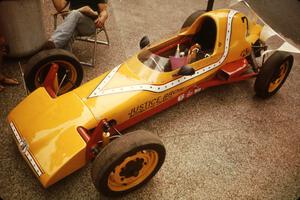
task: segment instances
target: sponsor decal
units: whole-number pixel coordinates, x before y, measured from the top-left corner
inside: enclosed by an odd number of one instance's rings
[[[185,96],[184,94],[180,95],[179,95],[177,99],[179,103],[180,102],[183,101]]]
[[[131,109],[129,113],[128,114],[130,118],[131,118],[145,111],[157,106],[158,105],[162,103],[163,103],[163,99],[162,96],[159,96],[159,97],[152,99],[141,104]]]
[[[201,92],[202,88],[198,87],[197,86],[194,90],[195,95],[196,94],[200,92]]]
[[[189,90],[186,94],[186,98],[188,98],[192,96],[194,94],[193,90]]]
[[[131,118],[141,113],[157,106],[171,99],[177,94],[183,91],[186,88],[180,88],[169,92],[164,95],[162,95],[147,101],[131,109],[129,113],[128,114],[129,118]]]
[[[247,47],[246,49],[244,49],[241,53],[241,57],[245,57],[249,55],[250,55],[251,52],[250,51]]]

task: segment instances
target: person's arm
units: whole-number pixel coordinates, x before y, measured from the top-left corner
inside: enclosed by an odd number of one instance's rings
[[[87,16],[92,18],[93,19],[97,19],[98,17],[98,13],[92,9],[88,6],[85,6],[78,9],[78,11],[79,11],[83,14]]]
[[[96,27],[99,28],[103,27],[108,17],[107,4],[108,3],[99,3],[98,6],[99,10],[99,14],[97,19],[95,21]]]
[[[64,10],[67,6],[69,2],[69,0],[52,0],[54,6],[58,13],[59,12],[60,12]]]

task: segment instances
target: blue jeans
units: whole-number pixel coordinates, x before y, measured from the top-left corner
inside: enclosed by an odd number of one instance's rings
[[[64,20],[57,28],[52,35],[50,39],[50,40],[54,42],[56,48],[60,48],[69,50],[74,40],[74,37],[79,36],[89,36],[95,33],[96,29],[96,27],[94,21],[77,10],[72,10],[67,16]]]

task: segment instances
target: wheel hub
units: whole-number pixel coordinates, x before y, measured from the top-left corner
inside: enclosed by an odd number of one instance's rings
[[[132,188],[141,183],[151,174],[157,165],[159,157],[157,152],[152,150],[142,150],[133,155],[126,158],[118,165],[113,169],[108,178],[108,185],[111,190],[116,191],[123,191]]]
[[[276,74],[273,79],[274,80],[271,80],[268,91],[271,92],[273,92],[281,83],[284,79],[286,75],[288,67],[287,69],[287,63],[283,63],[280,67],[276,73]]]
[[[133,177],[137,177],[139,174],[139,172],[142,168],[144,164],[144,159],[140,158],[135,159],[137,160],[131,160],[131,161],[127,163],[125,167],[121,169],[120,176],[127,178]]]

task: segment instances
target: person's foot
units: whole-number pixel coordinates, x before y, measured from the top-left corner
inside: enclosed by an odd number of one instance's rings
[[[18,85],[19,84],[18,80],[17,80],[13,78],[10,78],[6,77],[2,80],[1,81],[2,83],[8,85]]]
[[[57,48],[56,47],[53,41],[49,40],[46,42],[45,43],[42,47],[41,49],[44,50],[49,50]]]
[[[16,79],[12,78],[10,78],[6,76],[1,73],[0,74],[0,83],[8,85],[18,85],[19,83]],[[3,87],[1,84],[0,85]]]

